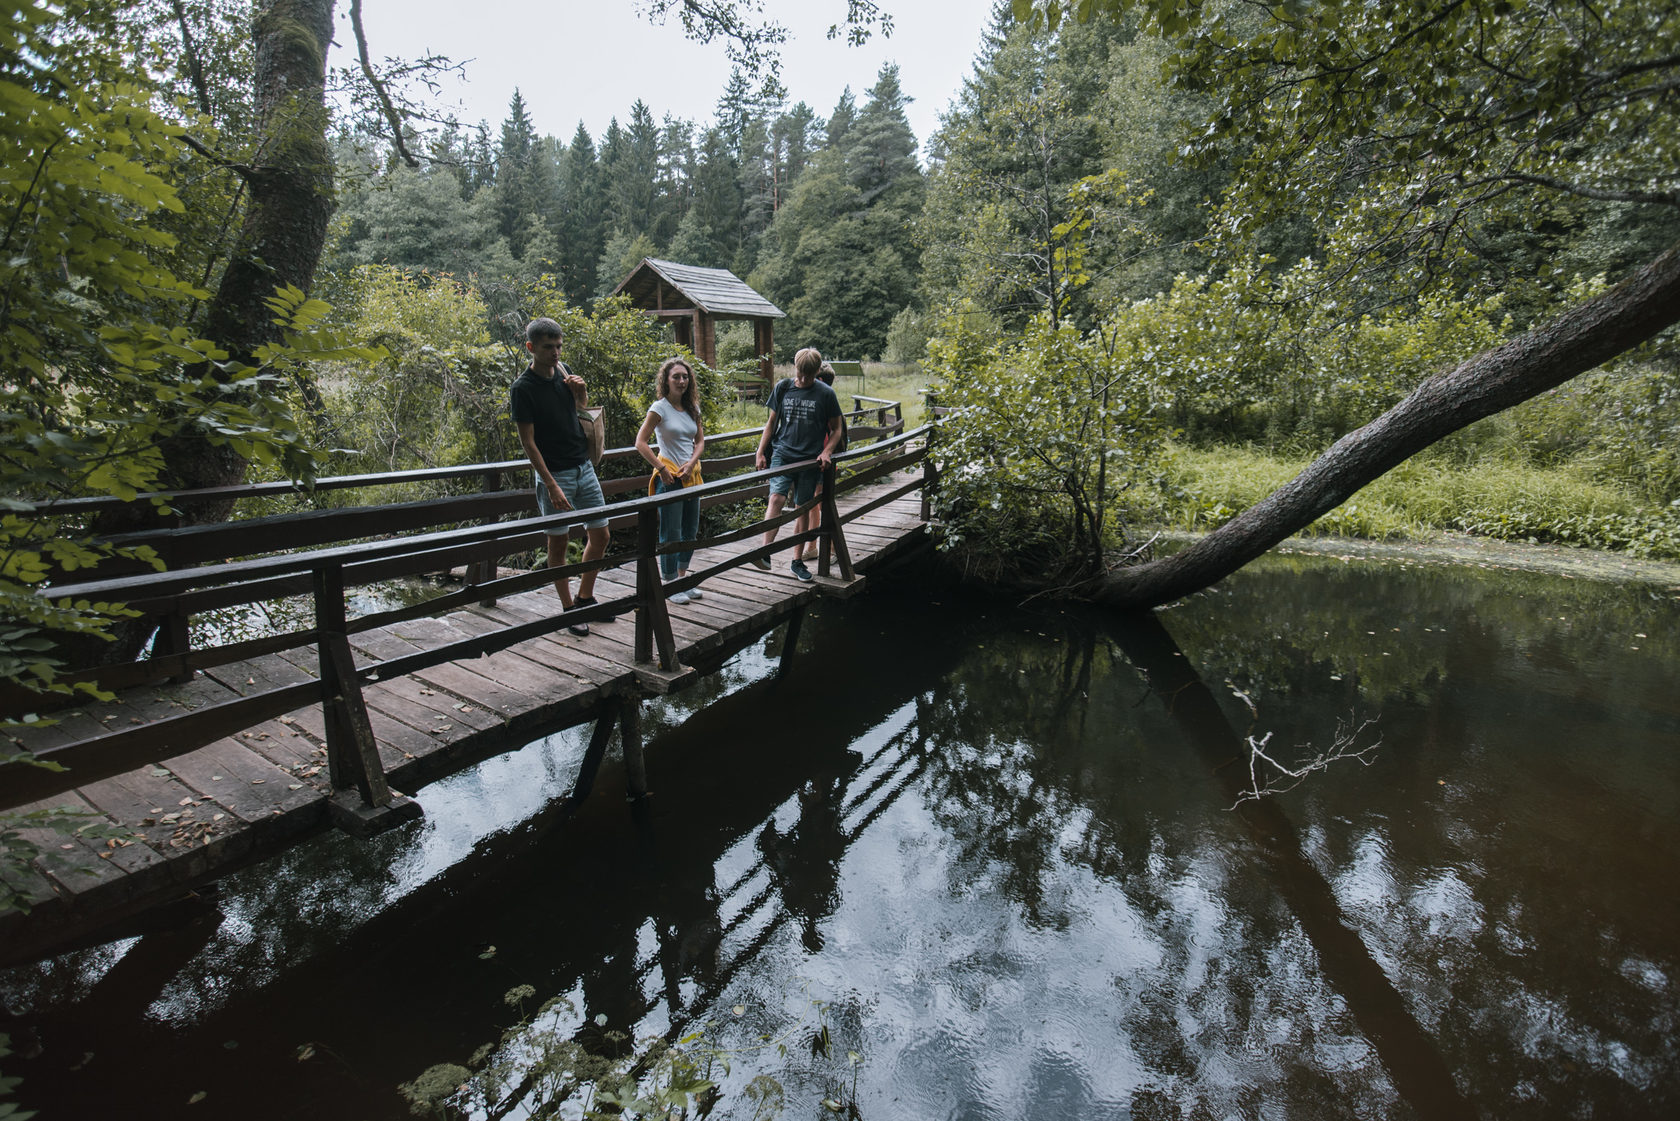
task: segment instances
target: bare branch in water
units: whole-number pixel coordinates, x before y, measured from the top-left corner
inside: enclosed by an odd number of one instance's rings
[[[1352,758],[1369,767],[1371,756],[1382,743],[1381,735],[1364,747],[1357,746],[1360,738],[1376,721],[1370,717],[1354,727],[1352,714],[1345,720],[1338,719],[1336,733],[1330,746],[1314,755],[1311,743],[1302,750],[1310,756],[1290,766],[1280,761],[1269,750],[1273,733],[1268,731],[1258,738],[1252,734],[1252,719],[1258,716],[1257,706],[1249,695],[1227,682],[1234,696],[1247,707],[1251,715],[1251,732],[1246,738],[1250,782],[1230,808],[1234,809],[1241,804],[1292,789],[1314,773],[1325,771],[1335,762]]]

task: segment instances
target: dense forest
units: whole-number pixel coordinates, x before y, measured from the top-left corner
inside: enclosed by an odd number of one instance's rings
[[[777,358],[810,344],[831,355],[917,364],[964,411],[952,461],[1029,448],[980,484],[959,469],[950,492],[954,546],[981,541],[994,576],[1060,557],[1064,574],[1098,572],[1134,523],[1215,526],[1267,493],[1252,481],[1305,462],[1403,400],[1433,374],[1498,346],[1611,288],[1680,238],[1671,174],[1651,161],[1674,126],[1672,66],[1651,43],[1668,36],[1634,5],[1614,5],[1590,36],[1530,5],[1459,13],[1433,61],[1390,51],[1396,83],[1449,61],[1488,98],[1496,67],[1539,73],[1563,50],[1606,73],[1533,138],[1498,135],[1533,119],[1535,105],[1465,104],[1455,136],[1420,144],[1435,107],[1413,115],[1391,97],[1348,103],[1340,137],[1320,120],[1320,152],[1290,155],[1277,145],[1287,123],[1240,83],[1194,34],[1137,10],[1053,23],[1043,9],[997,2],[970,74],[927,139],[910,133],[896,67],[825,112],[764,96],[738,71],[708,121],[654,118],[639,101],[597,141],[580,125],[568,141],[542,133],[516,92],[501,126],[444,124],[412,167],[379,135],[342,127],[336,145],[341,201],[321,267],[339,285],[380,265],[464,284],[513,325],[507,291],[546,281],[574,308],[592,307],[646,255],[734,270],[787,311]],[[1680,556],[1680,416],[1673,343],[1659,340],[1496,420],[1434,436],[1410,492],[1337,508],[1320,528],[1384,537],[1431,525]],[[1506,464],[1501,486],[1449,502],[1437,466]],[[1229,43],[1292,43],[1241,4],[1227,7]],[[1406,34],[1337,4],[1345,34],[1378,59],[1381,37]],[[749,335],[725,333],[723,361],[751,359]],[[1499,39],[1502,58],[1482,62],[1470,36]],[[1044,453],[1045,432],[1072,433],[1065,456]],[[1043,503],[1000,502],[1005,493],[1041,493]]]
[[[896,364],[954,408],[941,444],[945,544],[991,578],[1055,584],[1116,602],[1164,602],[1304,527],[1388,537],[1431,526],[1680,557],[1680,369],[1674,344],[1680,168],[1680,14],[1635,2],[1430,4],[1403,19],[1350,0],[1304,5],[1132,3],[996,3],[970,73],[929,138],[912,135],[897,68],[887,65],[826,111],[781,97],[750,26],[728,24],[740,66],[707,120],[655,118],[637,101],[600,135],[533,118],[517,92],[500,124],[438,119],[425,80],[448,60],[375,63],[352,1],[358,63],[329,68],[333,0],[69,0],[8,7],[0,65],[6,103],[0,358],[5,369],[3,592],[19,629],[0,675],[47,681],[47,630],[101,630],[109,620],[32,594],[45,575],[96,563],[95,537],[156,517],[157,506],[94,522],[54,512],[69,497],[514,457],[504,400],[525,319],[548,313],[568,326],[568,360],[588,371],[616,443],[627,443],[671,340],[608,293],[643,256],[732,269],[788,312],[776,345]],[[1193,573],[1146,586],[1114,584],[1114,563],[1158,525],[1215,530]],[[719,366],[752,363],[750,334],[724,332]],[[725,403],[718,371],[702,370],[712,406]]]

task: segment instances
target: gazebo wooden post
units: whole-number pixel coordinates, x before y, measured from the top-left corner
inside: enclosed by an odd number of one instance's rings
[[[695,309],[690,315],[688,323],[690,338],[687,344],[701,362],[710,367],[715,367],[715,354],[707,354],[707,319],[701,310]]]
[[[766,318],[754,319],[755,352],[759,357],[761,377],[769,384],[774,381],[774,359],[773,320]]]

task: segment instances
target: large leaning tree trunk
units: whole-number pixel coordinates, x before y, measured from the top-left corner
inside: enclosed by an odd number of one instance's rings
[[[1129,608],[1162,605],[1218,582],[1305,527],[1408,458],[1467,425],[1514,406],[1590,370],[1640,344],[1680,319],[1680,247],[1676,245],[1608,292],[1519,337],[1427,379],[1417,390],[1376,420],[1343,437],[1296,478],[1183,552],[1138,566],[1110,571],[1081,590],[1094,601]]]

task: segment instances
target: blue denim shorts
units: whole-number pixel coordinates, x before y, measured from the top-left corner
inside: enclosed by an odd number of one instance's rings
[[[779,494],[788,495],[793,505],[797,506],[809,501],[813,496],[821,482],[822,472],[821,467],[813,467],[799,471],[774,477],[769,480],[769,491],[771,495]],[[773,454],[769,466],[774,467],[780,466],[786,462],[779,451]]]
[[[585,510],[605,506],[605,499],[593,466],[586,462],[575,467],[550,471],[574,510]],[[564,512],[554,507],[540,477],[533,472],[539,511],[546,516]],[[604,515],[598,518],[588,520],[584,525],[590,529],[606,527],[609,519]]]

